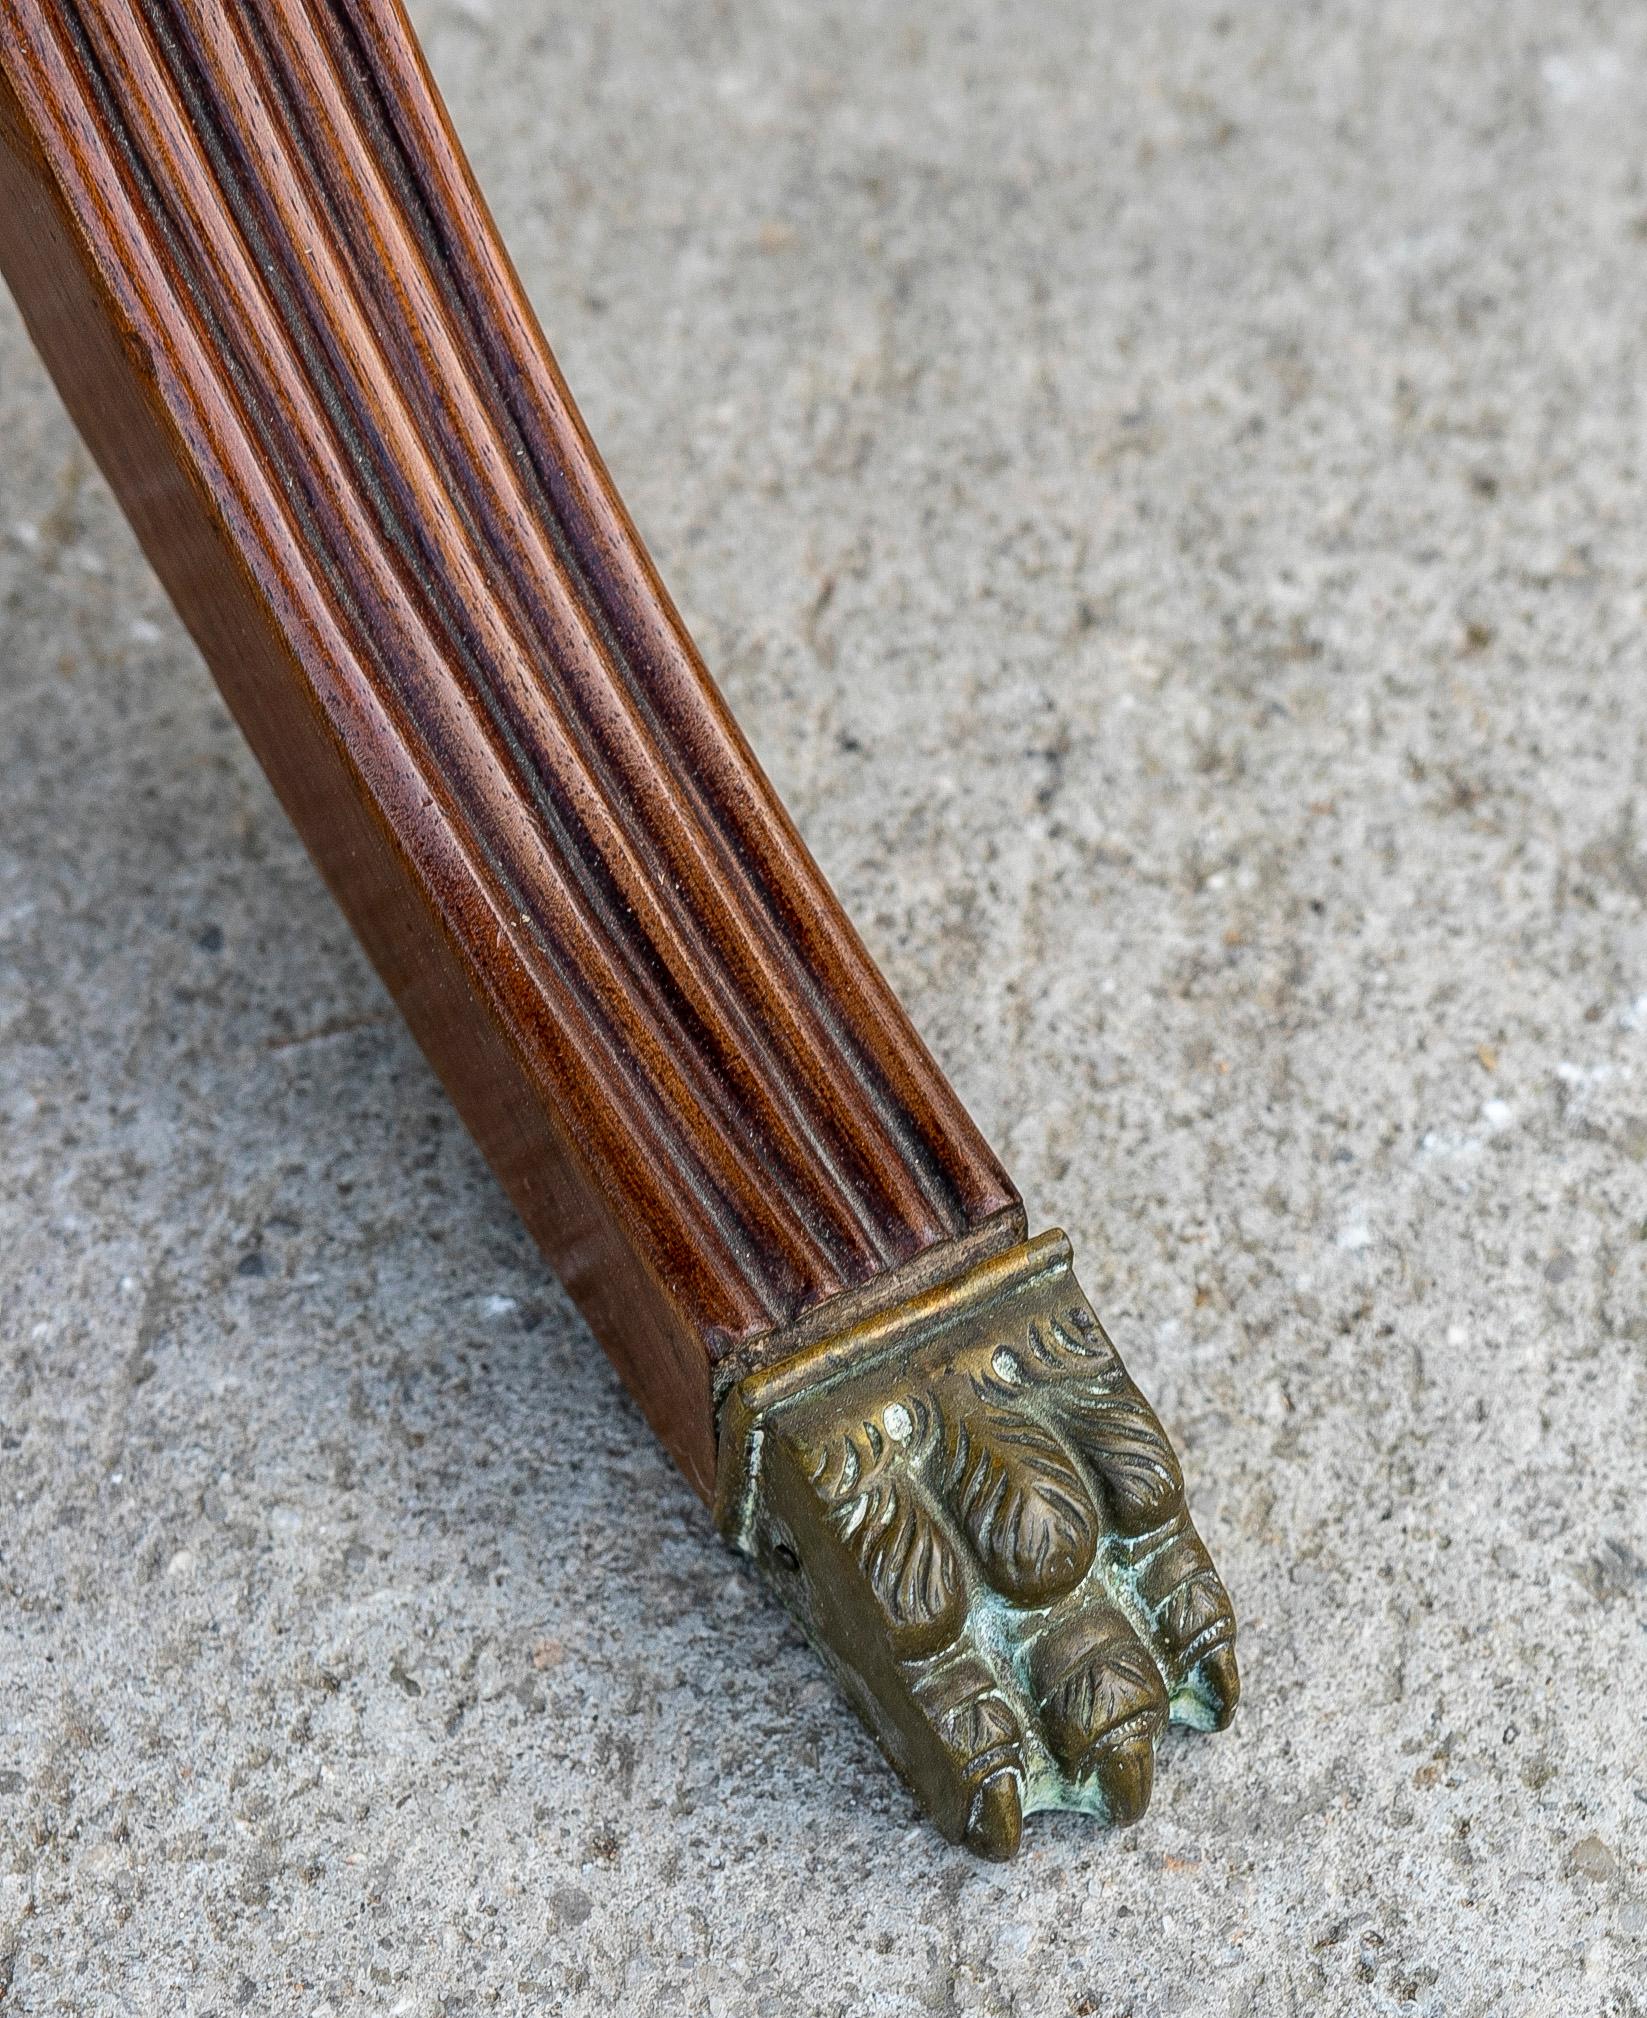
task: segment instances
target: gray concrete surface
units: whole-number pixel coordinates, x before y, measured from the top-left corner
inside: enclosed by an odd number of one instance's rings
[[[574,386],[715,667],[829,870],[1043,1221],[1071,1227],[1092,1289],[1181,1444],[1197,1511],[1242,1609],[1248,1701],[1227,1738],[1170,1740],[1151,1815],[1124,1837],[1042,1820],[1014,1867],[981,1869],[930,1836],[773,1607],[719,1547],[502,1203],[329,905],[56,405],[8,304],[0,314],[0,1953],[6,2013],[1041,2014],[1639,2014],[1647,2010],[1647,687],[1644,683],[1647,12],[1619,0],[1166,7],[424,0],[430,53]]]

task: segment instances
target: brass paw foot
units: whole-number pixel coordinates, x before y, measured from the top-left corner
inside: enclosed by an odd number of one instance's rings
[[[749,1376],[730,1395],[723,1423],[719,1515],[728,1538],[762,1566],[830,1664],[885,1751],[945,1834],[992,1858],[1014,1854],[1025,1814],[1044,1808],[1078,1808],[1120,1825],[1138,1819],[1150,1799],[1156,1743],[1169,1720],[1210,1731],[1230,1722],[1239,1692],[1230,1601],[1187,1514],[1181,1472],[1164,1433],[1075,1282],[1067,1240],[1051,1233],[811,1350]]]

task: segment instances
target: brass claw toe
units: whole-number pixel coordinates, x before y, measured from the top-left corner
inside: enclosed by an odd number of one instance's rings
[[[1051,1754],[1075,1786],[1096,1779],[1103,1793],[1105,1810],[1117,1821],[1135,1820],[1147,1804],[1153,1776],[1153,1747],[1168,1718],[1167,1696],[1160,1670],[1124,1618],[1114,1609],[1096,1600],[1051,1626],[1035,1647],[1029,1667],[1039,1705],[1041,1727]]]
[[[1090,1769],[1091,1777],[1102,1796],[1104,1818],[1113,1826],[1126,1827],[1139,1820],[1147,1808],[1153,1788],[1155,1750],[1153,1736],[1146,1730],[1133,1729],[1117,1737],[1097,1754]]]
[[[1023,1818],[1020,1785],[1017,1775],[1002,1771],[987,1779],[975,1794],[969,1811],[963,1840],[974,1853],[993,1861],[1006,1861],[1016,1854],[1021,1840]]]
[[[1203,1731],[1225,1730],[1233,1719],[1240,1695],[1240,1680],[1233,1640],[1226,1640],[1210,1650],[1196,1663],[1172,1698],[1172,1721]]]

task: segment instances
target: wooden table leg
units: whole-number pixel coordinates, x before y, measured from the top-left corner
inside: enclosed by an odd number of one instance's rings
[[[1228,1720],[1237,1692],[1230,1605],[1190,1523],[1169,1445],[1076,1286],[1061,1235],[1029,1243],[1020,1199],[877,971],[716,692],[588,438],[491,223],[396,0],[0,0],[0,261],[46,364],[307,845],[516,1205],[684,1471],[797,1612],[941,1827],[992,1855],[1011,1853],[1025,1810],[1061,1804],[1129,1820],[1147,1801],[1154,1742],[1169,1716],[1207,1727]]]

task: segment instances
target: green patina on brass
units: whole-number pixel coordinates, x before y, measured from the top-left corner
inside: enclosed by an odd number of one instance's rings
[[[1053,1232],[745,1379],[729,1395],[722,1423],[718,1511],[724,1534],[762,1567],[820,1650],[889,1757],[945,1834],[990,1857],[1013,1854],[1026,1812],[1077,1808],[1118,1824],[1137,1819],[1150,1797],[1155,1746],[1168,1721],[1221,1729],[1234,1713],[1239,1688],[1230,1601],[1188,1516],[1180,1468],[1164,1433],[1075,1281],[1066,1237]]]

